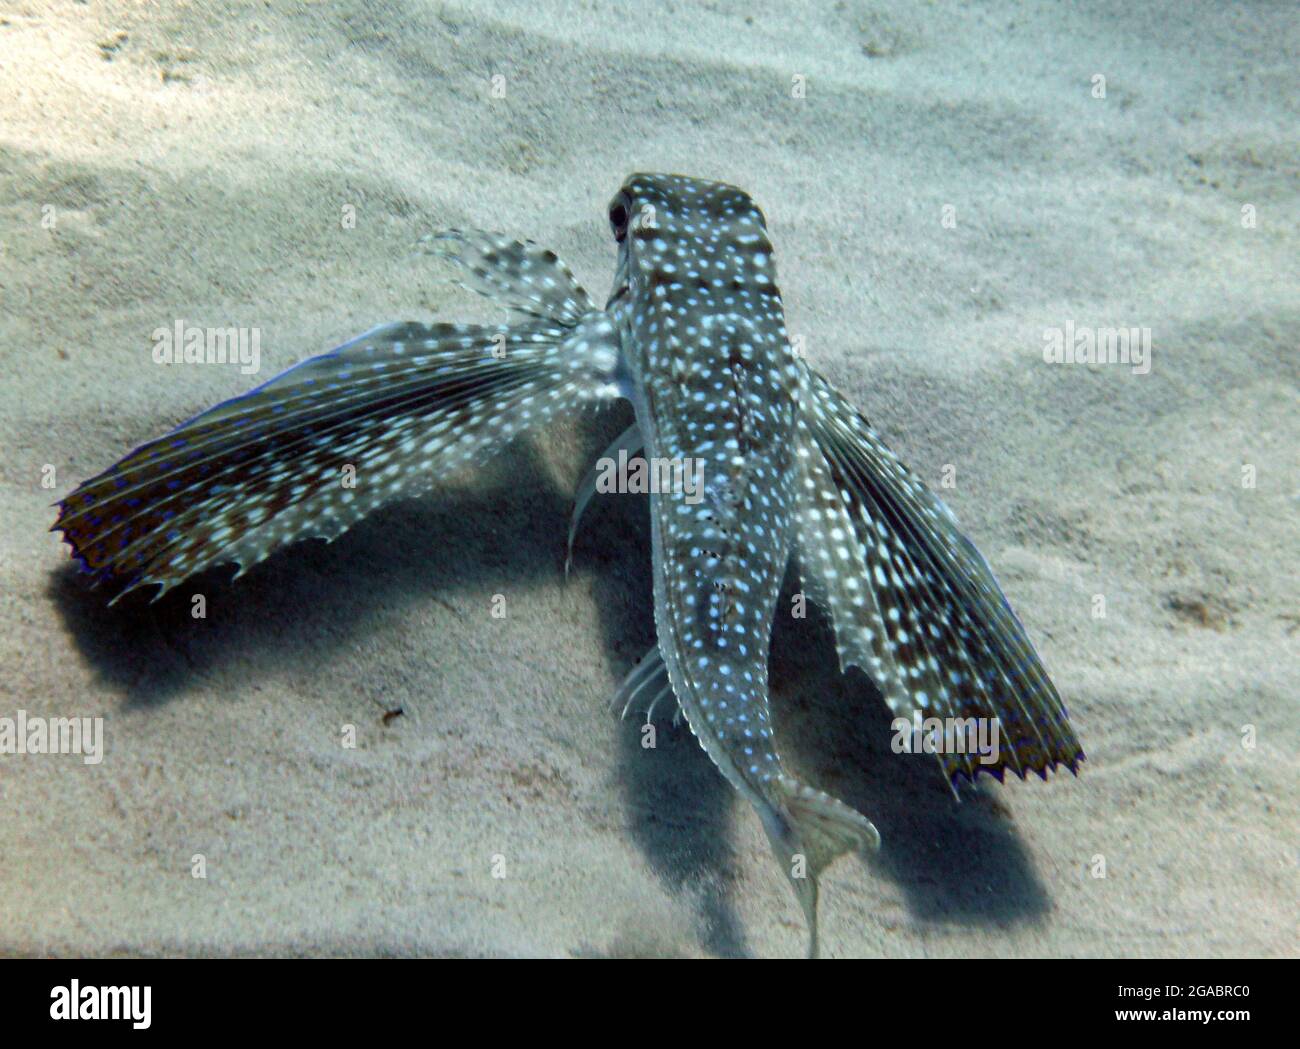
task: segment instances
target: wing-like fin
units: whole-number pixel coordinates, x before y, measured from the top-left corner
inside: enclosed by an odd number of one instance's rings
[[[209,565],[234,562],[247,569],[281,545],[302,537],[334,537],[381,504],[422,490],[450,471],[485,459],[526,428],[544,423],[559,412],[614,393],[610,380],[618,350],[612,326],[604,313],[592,312],[571,326],[551,323],[488,327],[407,323],[382,326],[330,352],[305,361],[245,395],[223,403],[138,449],[64,499],[56,525],[85,569],[123,587],[117,597],[139,586],[159,584],[161,593]]]
[[[997,720],[997,751],[983,754],[944,749],[938,756],[949,779],[985,771],[1000,778],[1006,768],[1022,776],[1063,765],[1075,772],[1083,754],[1059,696],[984,558],[961,532],[954,516],[889,450],[867,421],[821,377],[808,370],[803,383],[800,433],[803,489],[798,518],[800,562],[811,597],[829,610],[842,666],[859,665],[876,679],[895,717]]]
[[[630,458],[642,449],[644,441],[638,426],[635,422],[616,437],[602,455],[590,467],[580,483],[576,492],[566,550],[565,575],[567,579],[571,568],[574,542],[581,518],[595,491],[601,468],[601,460],[616,459],[620,452],[625,452]]]

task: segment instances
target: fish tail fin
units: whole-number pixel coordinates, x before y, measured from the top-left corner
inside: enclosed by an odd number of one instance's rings
[[[159,585],[159,594],[211,565],[234,562],[245,570],[285,543],[308,537],[333,538],[378,506],[421,491],[451,471],[483,461],[528,427],[543,424],[560,412],[608,396],[618,347],[606,315],[590,311],[572,324],[540,321],[504,326],[397,323],[377,328],[330,352],[309,359],[250,392],[219,405],[132,452],[62,500],[56,525],[84,569],[119,590],[113,600],[140,586]]]
[[[776,779],[775,806],[764,819],[764,826],[777,859],[786,871],[804,913],[809,931],[809,958],[816,957],[819,949],[817,910],[820,874],[838,857],[847,853],[873,851],[879,848],[880,835],[872,823],[850,806],[788,775]]]

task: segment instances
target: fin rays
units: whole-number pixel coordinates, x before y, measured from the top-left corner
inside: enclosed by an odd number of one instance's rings
[[[966,752],[939,755],[948,777],[1011,769],[1019,775],[1063,765],[1074,770],[1083,756],[1058,695],[983,557],[958,529],[952,513],[903,466],[858,413],[822,379],[808,371],[804,388],[806,502],[801,519],[801,561],[829,606],[842,662],[858,664],[878,679],[896,716],[998,719],[1001,739],[997,761],[986,764]]]
[[[475,229],[452,229],[427,237],[425,241],[431,251],[458,265],[464,275],[458,283],[527,317],[576,324],[581,316],[596,308],[588,294],[576,280],[570,269],[552,252],[531,241],[514,240],[503,235]]]
[[[238,457],[240,452],[256,453],[263,445],[265,436],[257,435],[224,447],[216,440],[195,446],[195,453],[210,466],[214,461],[228,463],[214,474],[209,467],[203,478],[210,487],[226,478],[250,484],[309,447],[324,444],[358,427],[353,408],[331,402],[327,410],[311,417],[311,428],[291,430],[275,445],[274,452],[251,460]],[[402,391],[385,387],[383,399],[366,406],[369,415],[379,419],[382,414],[404,413],[416,419],[424,408],[432,406],[447,413],[490,396],[503,400],[510,392],[537,377],[520,372],[510,384],[482,375],[460,390],[454,385],[430,388],[428,380],[412,380]],[[145,461],[119,472],[121,477],[141,476],[140,482],[115,491],[117,499],[135,496],[147,487],[174,481],[185,474],[189,464],[183,463],[166,472],[150,475],[155,462]],[[179,487],[173,495],[147,503],[135,514],[124,518],[112,528],[101,533],[101,539],[107,540],[120,529],[128,527],[141,514],[162,510],[178,500],[193,499],[193,488]],[[83,518],[92,506],[60,519],[58,527],[68,526]],[[170,465],[176,460],[165,458],[160,463]]]
[[[657,645],[649,650],[639,663],[629,671],[610,704],[611,710],[620,711],[620,719],[625,719],[634,708],[644,711],[647,722],[653,720],[654,709],[666,699],[671,700],[675,709],[673,716],[673,725],[679,725],[682,719],[681,709],[676,702],[667,668]],[[649,703],[637,704],[637,697],[653,686]]]
[[[372,398],[377,388],[390,395],[405,386],[400,376],[415,376],[414,382],[427,386],[431,378],[427,362],[430,351],[440,346],[443,362],[433,374],[459,366],[469,371],[488,357],[483,349],[470,349],[477,336],[511,333],[512,328],[433,325],[422,334],[411,331],[423,326],[402,324],[380,327],[334,350],[302,362],[268,382],[196,416],[159,439],[146,443],[115,465],[116,476],[123,476],[135,469],[153,469],[192,458],[195,453],[231,434],[240,434],[250,444],[261,436],[242,432],[245,423],[266,415],[267,400],[275,392],[275,426],[285,428],[295,416],[317,408],[317,403],[328,396],[331,411],[343,415],[351,405]],[[427,339],[430,344],[425,351],[394,362],[405,366],[355,380],[348,375],[348,368],[374,367],[363,360],[350,361],[344,354],[352,349],[371,350],[384,343],[403,344],[402,336]],[[346,388],[337,382],[323,383],[318,380],[336,377],[346,378]],[[458,357],[451,352],[459,342],[466,351]],[[174,443],[173,451],[159,453],[159,447]],[[183,431],[187,436],[183,442],[172,442]],[[548,336],[561,337],[563,332],[543,332]],[[63,519],[74,520],[80,511]]]
[[[612,379],[619,347],[607,316],[593,311],[568,325],[568,312],[585,301],[570,290],[555,305],[555,314],[515,327],[397,324],[384,326],[298,365],[248,393],[219,405],[136,450],[63,500],[56,525],[87,572],[125,584],[118,597],[141,585],[159,584],[163,591],[211,564],[235,561],[245,570],[280,545],[305,536],[333,537],[380,504],[422,490],[443,474],[492,453],[524,429],[548,421],[555,413],[616,394]],[[547,274],[539,263],[528,280],[565,286],[567,269]]]

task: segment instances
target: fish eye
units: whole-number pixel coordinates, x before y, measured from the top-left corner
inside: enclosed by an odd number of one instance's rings
[[[628,210],[621,201],[617,201],[611,207],[609,213],[609,220],[617,241],[622,242],[626,236],[628,221]]]

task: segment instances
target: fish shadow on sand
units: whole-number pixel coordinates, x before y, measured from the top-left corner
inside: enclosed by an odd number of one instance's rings
[[[531,441],[521,439],[457,487],[383,507],[330,543],[307,540],[277,552],[233,583],[231,566],[216,567],[180,585],[154,604],[151,589],[136,591],[109,608],[112,591],[96,588],[69,562],[51,574],[46,591],[83,657],[106,687],[125,696],[126,708],[149,709],[183,698],[206,673],[237,666],[251,681],[269,674],[316,673],[324,654],[379,629],[385,610],[435,600],[455,609],[458,588],[563,586],[564,539],[572,506],[572,491],[559,487]],[[619,734],[621,794],[637,844],[670,889],[690,891],[701,900],[706,945],[717,954],[745,955],[742,935],[718,872],[725,866],[733,799],[730,791],[685,727],[662,726],[664,742],[648,759],[635,724],[627,723]],[[654,643],[649,533],[644,497],[594,501],[574,571],[594,576],[609,665],[617,677]],[[606,413],[582,421],[584,448],[610,421]],[[194,619],[192,599],[200,593],[207,599],[206,618]],[[598,696],[591,716],[607,718],[605,696]],[[621,524],[616,514],[595,519],[610,503],[627,515]]]
[[[271,672],[314,672],[325,653],[371,633],[392,607],[446,599],[462,587],[559,585],[571,493],[558,487],[530,441],[523,439],[457,487],[380,509],[331,543],[305,541],[277,553],[232,585],[229,565],[204,572],[151,605],[149,589],[130,594],[110,609],[104,589],[92,589],[70,563],[51,574],[47,592],[84,658],[129,707],[149,708],[180,698],[207,672],[237,666],[252,679]],[[911,912],[919,921],[977,923],[1001,927],[1043,916],[1051,904],[1021,843],[987,787],[964,788],[962,805],[955,802],[932,758],[891,753],[889,714],[873,685],[856,671],[840,676],[828,624],[813,610],[805,621],[777,616],[772,661],[773,702],[779,734],[793,765],[815,783],[858,808],[876,823],[885,844],[869,869],[900,884]],[[671,710],[662,704],[656,716],[657,746],[642,747],[641,718],[632,714],[619,733],[621,795],[634,839],[667,889],[692,895],[700,915],[702,943],[715,955],[744,956],[750,952],[731,898],[731,825],[749,814],[684,726],[672,727]],[[591,576],[604,636],[605,655],[617,680],[654,644],[649,524],[646,499],[594,498],[575,546],[575,573]],[[580,441],[593,458],[631,418],[602,413],[579,422]],[[205,595],[207,618],[192,617],[192,597]],[[791,574],[779,607],[790,609]]]
[[[730,891],[731,825],[735,815],[735,793],[720,775],[684,723],[673,726],[674,701],[666,699],[655,709],[654,747],[643,746],[644,710],[630,710],[618,733],[621,764],[620,790],[633,837],[661,881],[673,894],[690,893],[698,910],[703,945],[716,956],[741,957],[750,955]],[[574,571],[591,576],[613,677],[619,681],[655,644],[649,508],[645,495],[596,496],[588,508],[575,543]],[[632,419],[631,411],[618,410],[616,421],[604,415],[583,420],[584,440],[594,458]]]
[[[840,675],[829,622],[814,609],[803,620],[778,615],[773,637],[772,676],[774,714],[785,753],[810,780],[858,808],[878,825],[883,841],[881,853],[867,863],[872,874],[889,878],[901,887],[909,910],[918,921],[1007,927],[1041,919],[1051,908],[1050,899],[987,777],[977,786],[962,786],[958,804],[933,757],[892,753],[890,714],[877,688],[858,670]],[[673,891],[692,890],[698,899],[705,947],[717,954],[736,957],[750,953],[731,899],[731,822],[749,817],[748,809],[723,780],[685,726],[672,727],[672,706],[664,701],[655,712],[656,748],[642,747],[642,714],[632,712],[620,737],[626,774],[621,783],[635,838],[660,877]],[[627,673],[654,643],[648,509],[645,498],[594,498],[575,546],[575,564],[593,576],[614,677]],[[630,418],[623,420],[591,419],[586,428],[592,448],[604,447]],[[789,611],[799,578],[793,570],[785,582],[779,608]]]

